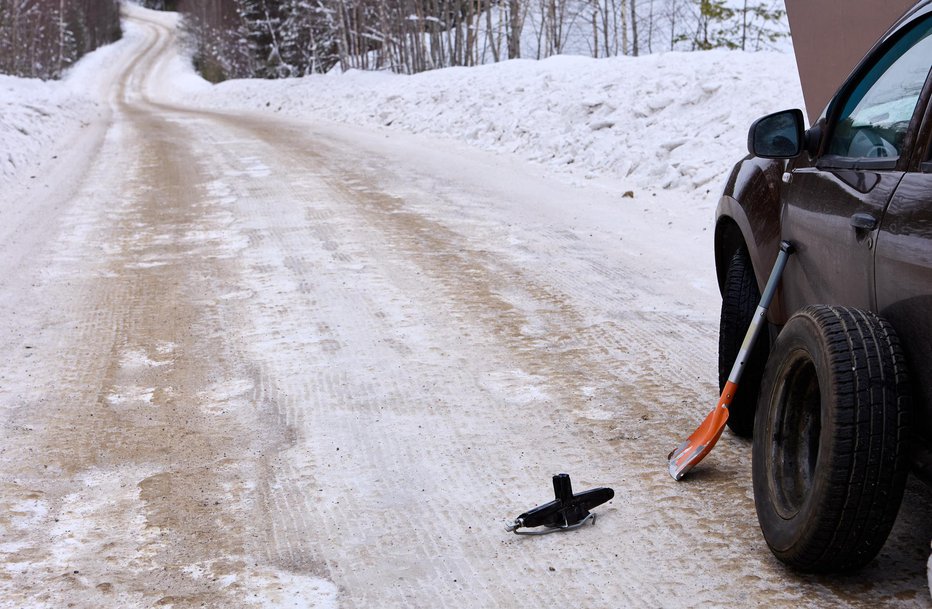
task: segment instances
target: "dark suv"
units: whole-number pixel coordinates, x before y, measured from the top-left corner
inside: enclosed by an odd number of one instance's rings
[[[847,79],[817,121],[806,131],[799,109],[768,115],[751,126],[748,145],[751,154],[734,167],[716,212],[715,259],[723,298],[719,352],[720,381],[724,385],[783,239],[796,246],[769,314],[770,330],[758,341],[730,410],[729,425],[737,435],[753,436],[753,486],[759,521],[767,543],[778,559],[806,571],[848,570],[867,564],[881,548],[895,520],[910,467],[928,481],[932,480],[932,108],[932,0],[922,0],[882,37]]]

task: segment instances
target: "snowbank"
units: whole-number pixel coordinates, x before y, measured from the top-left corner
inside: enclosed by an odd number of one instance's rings
[[[279,81],[234,80],[208,88],[178,88],[185,102],[213,108],[251,108],[311,119],[316,118],[431,134],[463,141],[485,149],[509,152],[578,175],[620,178],[634,189],[659,188],[718,190],[731,165],[746,152],[746,130],[753,120],[766,113],[804,104],[792,54],[710,51],[601,59],[561,56],[541,61],[515,60],[472,68],[450,68],[411,76],[360,71]]]
[[[285,80],[236,80],[210,86],[179,58],[170,68],[175,76],[175,91],[158,93],[180,103],[209,108],[262,110],[309,120],[320,119],[401,130],[454,139],[484,149],[509,152],[573,176],[612,178],[633,190],[662,189],[718,191],[731,165],[745,153],[746,129],[761,114],[803,104],[793,54],[711,51],[597,59],[564,55],[540,61],[515,60],[472,68],[451,68],[411,76],[358,71]],[[63,139],[108,111],[105,73],[123,47],[139,35],[129,21],[122,41],[85,56],[60,83],[0,76],[0,186],[27,173],[26,169],[62,146]],[[175,25],[176,14],[155,13],[169,25]]]
[[[89,99],[73,93],[59,82],[51,82],[0,75],[0,144],[2,151],[0,158],[0,188],[31,167],[53,147],[63,133],[70,133],[98,112],[98,106]]]
[[[0,74],[0,162],[0,189],[14,181],[28,179],[36,166],[62,150],[67,140],[91,122],[108,114],[105,67],[122,52],[129,39],[125,35],[122,40],[98,49],[84,57],[67,71],[61,81],[47,81],[15,77]]]

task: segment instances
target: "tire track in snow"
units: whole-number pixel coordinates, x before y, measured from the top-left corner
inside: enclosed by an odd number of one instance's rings
[[[65,217],[62,238],[40,251],[31,266],[48,274],[47,285],[37,286],[52,305],[48,311],[30,312],[23,329],[40,348],[34,361],[11,371],[18,387],[27,388],[26,376],[55,380],[57,385],[36,385],[22,390],[38,407],[24,414],[30,433],[6,436],[3,472],[17,479],[2,500],[15,502],[23,490],[31,514],[22,522],[17,515],[9,521],[16,540],[0,550],[14,575],[0,579],[7,601],[52,606],[78,601],[84,606],[148,606],[160,604],[224,607],[278,601],[283,593],[307,605],[330,604],[328,586],[246,560],[246,525],[253,522],[249,484],[263,476],[252,455],[279,440],[256,425],[250,408],[237,398],[243,391],[212,385],[211,379],[244,376],[224,341],[223,312],[214,299],[237,246],[214,238],[206,226],[223,226],[223,211],[203,200],[201,166],[182,144],[188,135],[131,104],[118,113],[108,138]],[[23,462],[15,458],[33,452],[33,444],[43,449],[40,459]],[[67,313],[67,327],[56,322],[60,311]],[[101,198],[99,183],[112,189]],[[13,413],[4,405],[4,418]]]
[[[328,389],[322,394],[326,400],[316,407],[312,406],[311,411],[316,413],[320,423],[312,423],[314,430],[327,430],[326,435],[319,431],[317,436],[343,438],[345,452],[347,439],[365,437],[367,430],[364,423],[359,421],[370,411],[374,411],[373,400],[390,402],[393,410],[406,411],[406,403],[402,396],[397,396],[390,377],[388,381],[383,379],[384,371],[379,371],[379,376],[371,377],[366,373],[354,374],[347,373],[337,383],[323,378],[315,384]],[[385,476],[379,469],[380,464],[385,468],[385,455],[393,456],[396,463],[416,464],[426,458],[419,451],[407,447],[405,442],[399,442],[387,428],[372,442],[366,445],[368,453],[356,458],[361,459],[361,463],[349,463],[354,476]],[[366,301],[360,302],[339,282],[333,289],[323,285],[314,300],[332,303],[335,299],[338,304],[329,304],[328,308],[338,310],[337,314],[331,313],[338,322],[348,308],[360,312],[363,327],[385,323],[378,320],[387,318],[380,306],[370,307]],[[277,255],[264,255],[261,259],[261,272],[271,272],[272,260],[277,259],[287,261],[283,266],[293,274],[298,273],[291,284],[298,286],[305,286],[313,283],[310,273],[318,277],[322,274],[319,266],[309,267],[306,274],[300,274],[300,267],[294,263],[296,257],[289,255],[290,248],[310,249],[306,243],[291,242],[297,231],[285,231],[284,235],[273,230],[271,236],[260,241],[264,242],[283,241],[283,251]],[[339,506],[345,502],[352,500],[360,480],[356,477],[350,488],[339,489],[331,505],[334,515],[331,520],[336,526],[322,528],[340,533],[353,529],[354,519],[352,512],[344,512]],[[397,357],[397,348],[393,343],[384,348],[367,335],[359,336],[354,334],[348,338],[354,342],[362,343],[360,351],[367,354],[365,360],[392,361]],[[430,565],[432,553],[430,548],[440,542],[430,543],[431,534],[427,533],[412,550],[414,558],[411,568],[421,569],[420,565]],[[407,529],[383,534],[378,542],[391,546],[411,548]],[[292,334],[287,320],[274,317],[273,321],[278,335],[288,336]],[[315,360],[305,351],[301,352],[305,365],[304,378],[315,368]],[[312,315],[315,311],[310,302],[291,305],[289,309]],[[282,353],[288,347],[287,343],[262,346],[265,352],[270,346],[277,352],[294,357],[294,354]],[[275,224],[275,212],[263,207],[259,212],[263,219],[272,219],[271,223]],[[350,400],[353,407],[351,412],[333,413],[334,406],[345,406]],[[285,391],[300,391],[300,387],[292,387],[280,374],[278,378]],[[389,474],[395,474],[411,483],[417,482],[403,471],[389,470]],[[262,196],[262,200],[289,200],[289,196],[276,194]],[[382,481],[381,477],[361,486],[366,489],[378,487]],[[344,585],[350,590],[365,589],[366,583],[362,581],[356,586]],[[320,552],[325,555],[340,555],[339,548],[330,548],[330,552]],[[297,289],[294,297],[304,297],[306,290]],[[328,361],[333,356],[325,352],[320,355],[322,360]],[[419,588],[423,587],[424,580],[420,578],[415,585]],[[399,293],[395,298],[400,301],[409,300]],[[391,326],[387,332],[374,332],[375,336],[391,333]],[[475,464],[471,464],[470,475],[475,476]],[[363,530],[367,527],[364,520],[357,529]],[[400,592],[401,596],[395,600],[403,602],[404,592]],[[344,526],[340,525],[340,519],[348,519]],[[294,222],[283,222],[287,226],[294,226]],[[389,544],[384,538],[389,536],[393,537]],[[333,541],[338,544],[343,540],[337,538]],[[351,387],[350,392],[345,392],[344,387]],[[384,518],[376,519],[377,523],[383,522]],[[400,336],[398,341],[404,341],[405,336]],[[351,459],[341,455],[340,459],[347,460]],[[408,323],[409,327],[416,328],[415,324]],[[350,325],[350,321],[343,321],[345,325]],[[343,339],[340,344],[350,341]],[[348,255],[349,259],[353,259],[353,255]],[[361,345],[354,345],[358,350]],[[470,386],[469,391],[476,390]],[[503,584],[502,589],[509,588]],[[312,320],[309,325],[314,325]]]
[[[651,595],[642,590],[640,590],[633,594],[629,600],[631,600],[633,604],[644,603],[650,603]],[[489,319],[490,318],[483,319],[483,322],[493,325],[502,318],[503,311],[508,312],[504,307],[500,307],[494,310],[493,318]],[[347,438],[357,438],[364,437],[365,434],[363,430],[356,428],[350,427],[348,431],[344,432],[340,434]],[[440,258],[444,266],[451,266],[451,260],[449,256],[445,257],[442,255],[435,255],[434,258]],[[335,399],[338,403],[344,399],[340,394],[334,395],[330,392],[325,394],[331,399]],[[339,425],[339,421],[335,422],[331,422],[327,425],[320,425],[319,428],[324,428],[331,429],[337,425]],[[474,471],[470,471],[461,479],[465,481],[476,475]],[[416,231],[422,241],[426,239],[424,235],[431,231]],[[509,589],[508,581],[502,581],[500,588],[503,589]],[[567,430],[563,427],[556,427],[556,433],[566,433]],[[478,273],[482,273],[482,265],[479,265],[472,269],[472,270]],[[389,451],[392,455],[399,451],[398,447],[393,446]],[[358,411],[359,396],[353,396],[355,406],[356,404]],[[377,471],[373,464],[369,464],[369,468],[372,468],[372,471]],[[533,367],[540,367],[540,363],[536,363],[531,365]],[[282,258],[288,258],[287,254],[283,252]],[[299,279],[299,283],[305,283],[305,279]],[[344,586],[351,590],[355,588],[352,586]],[[436,243],[432,241],[427,241],[432,245],[436,245]],[[367,471],[367,468],[360,468],[360,471]],[[530,351],[533,353],[535,350],[523,349],[526,351]],[[499,588],[499,586],[488,586],[491,588]],[[305,247],[301,244],[295,244],[299,247]],[[393,403],[392,406],[397,407],[398,403]],[[384,442],[384,438],[380,437],[380,442]],[[346,529],[341,527],[337,529],[341,531]],[[399,248],[394,248],[404,251],[404,247]],[[472,469],[475,469],[475,464],[471,464]],[[293,264],[291,270],[294,272],[295,268]],[[326,404],[321,404],[320,407],[326,407]],[[367,449],[371,451],[371,447],[367,446]],[[287,199],[287,196],[283,196],[282,199]],[[269,198],[280,198],[278,197],[266,197]],[[397,213],[397,209],[392,212]],[[553,438],[548,438],[548,440],[553,440]],[[339,577],[339,573],[334,574]],[[543,600],[543,594],[540,600]],[[486,294],[490,291],[486,290]],[[483,314],[487,315],[487,311]],[[482,308],[483,304],[479,306]],[[432,248],[424,248],[428,249]]]

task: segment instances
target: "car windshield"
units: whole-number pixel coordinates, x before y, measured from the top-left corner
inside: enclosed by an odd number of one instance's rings
[[[849,157],[899,157],[905,134],[932,64],[932,18],[927,17],[914,26],[872,67],[854,89],[847,100],[829,146],[829,153]]]

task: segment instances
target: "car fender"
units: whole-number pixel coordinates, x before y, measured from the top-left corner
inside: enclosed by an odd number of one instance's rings
[[[780,192],[787,161],[764,159],[748,156],[736,164],[730,175],[718,204],[716,212],[715,245],[715,262],[720,292],[723,288],[729,262],[734,254],[743,244],[747,247],[759,288],[763,289],[779,251],[781,234],[781,213]],[[769,318],[772,323],[782,325],[786,319],[779,290],[771,306]]]

